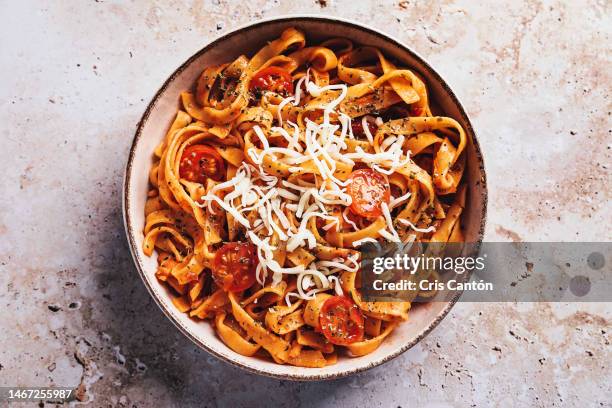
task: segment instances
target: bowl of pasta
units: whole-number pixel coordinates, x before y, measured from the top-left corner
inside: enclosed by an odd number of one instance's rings
[[[201,49],[175,71],[154,96],[140,122],[129,155],[124,184],[123,210],[128,241],[140,277],[167,317],[197,345],[220,358],[255,373],[287,379],[314,380],[343,377],[382,364],[414,346],[444,318],[457,299],[440,302],[371,302],[361,296],[359,247],[367,242],[481,242],[486,218],[486,180],[481,152],[469,119],[456,96],[432,67],[407,47],[386,34],[353,22],[318,16],[289,16],[254,23],[226,34]]]

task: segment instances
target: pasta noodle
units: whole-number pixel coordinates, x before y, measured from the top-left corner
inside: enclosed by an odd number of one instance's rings
[[[397,66],[374,47],[361,47],[345,38],[334,38],[317,45],[308,44],[303,33],[291,27],[250,57],[242,55],[231,62],[205,68],[191,91],[181,93],[181,106],[164,139],[153,152],[154,162],[149,174],[150,188],[145,207],[144,254],[158,256],[157,278],[169,287],[175,307],[195,319],[209,320],[222,341],[231,349],[246,356],[266,356],[278,363],[307,367],[323,367],[336,362],[339,352],[358,357],[373,352],[409,315],[411,302],[365,302],[360,294],[359,245],[365,242],[454,242],[464,240],[460,224],[466,191],[462,183],[468,139],[460,124],[452,118],[433,114],[424,80],[409,68]]]

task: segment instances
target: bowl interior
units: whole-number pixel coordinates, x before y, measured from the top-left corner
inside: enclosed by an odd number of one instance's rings
[[[152,162],[152,153],[155,147],[164,136],[178,109],[180,92],[191,88],[204,67],[230,61],[242,54],[251,55],[268,41],[277,38],[284,29],[293,26],[304,31],[309,42],[337,36],[350,38],[356,43],[378,47],[388,56],[394,58],[419,73],[425,80],[432,100],[441,111],[459,121],[472,141],[467,148],[468,203],[463,218],[467,242],[480,242],[484,228],[486,201],[486,191],[483,162],[471,125],[457,99],[435,71],[419,57],[395,41],[376,31],[347,22],[318,17],[292,17],[257,23],[226,35],[210,44],[193,56],[172,75],[153,99],[143,117],[133,144],[126,173],[124,197],[124,213],[130,246],[139,271],[146,285],[164,312],[177,326],[180,330],[197,344],[215,355],[251,371],[273,376],[296,379],[319,379],[343,376],[373,367],[396,356],[415,344],[441,320],[452,306],[452,302],[439,302],[415,305],[411,312],[410,320],[400,325],[374,353],[358,358],[341,357],[336,365],[318,369],[308,369],[279,364],[259,358],[242,356],[229,349],[215,334],[209,323],[192,320],[185,314],[178,312],[172,303],[166,289],[154,277],[157,266],[156,257],[146,257],[142,251],[144,219],[144,205],[148,188],[148,175]]]

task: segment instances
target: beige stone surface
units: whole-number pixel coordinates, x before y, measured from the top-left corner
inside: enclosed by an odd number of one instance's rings
[[[233,368],[202,351],[177,332],[152,301],[135,272],[124,237],[120,201],[123,169],[135,127],[149,100],[166,77],[189,56],[219,34],[239,24],[281,14],[307,12],[341,16],[361,21],[394,35],[427,58],[455,90],[471,116],[484,152],[490,189],[487,240],[610,241],[611,83],[611,5],[605,1],[368,1],[358,0],[296,1],[201,1],[185,2],[96,0],[57,2],[2,2],[0,34],[0,141],[0,328],[0,386],[81,386],[92,406],[255,406],[385,406],[463,407],[468,406],[612,406],[610,328],[612,309],[609,303],[575,304],[458,304],[437,329],[416,347],[390,363],[354,377],[323,383],[296,384],[254,376]]]

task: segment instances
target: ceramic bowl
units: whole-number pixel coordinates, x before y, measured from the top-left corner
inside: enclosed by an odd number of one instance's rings
[[[357,358],[340,357],[337,364],[321,368],[303,368],[278,364],[261,358],[239,355],[227,347],[217,336],[209,323],[193,320],[175,308],[165,287],[160,284],[154,276],[157,265],[156,256],[146,257],[142,251],[144,216],[144,205],[148,188],[148,174],[151,167],[153,150],[165,134],[177,111],[180,92],[191,88],[205,66],[231,61],[241,54],[251,55],[268,41],[277,38],[284,29],[293,26],[305,32],[309,41],[318,41],[331,37],[347,37],[357,43],[374,46],[419,73],[425,80],[432,100],[445,114],[458,120],[471,140],[467,150],[468,203],[463,218],[466,240],[479,243],[483,235],[486,214],[487,192],[483,160],[473,128],[459,100],[442,78],[425,60],[399,41],[384,33],[356,22],[320,16],[288,16],[257,22],[234,30],[209,43],[176,69],[159,89],[143,114],[131,147],[125,175],[123,205],[126,233],[137,270],[147,288],[164,313],[180,331],[200,347],[224,360],[254,373],[285,379],[304,380],[317,380],[338,378],[363,371],[393,359],[419,342],[446,316],[457,300],[414,305],[408,322],[403,323],[371,354]]]

